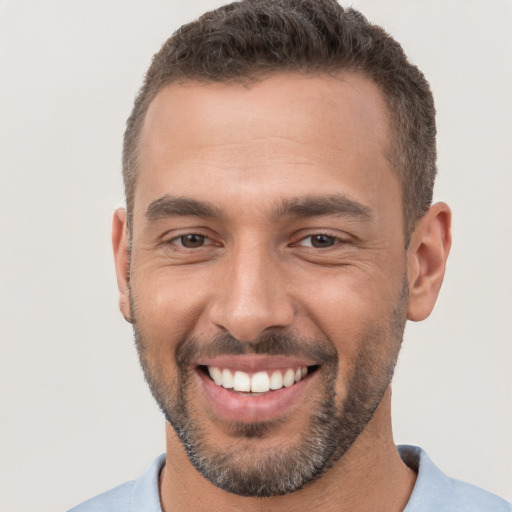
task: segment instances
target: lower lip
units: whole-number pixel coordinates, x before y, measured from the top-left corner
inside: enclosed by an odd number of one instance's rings
[[[310,383],[315,374],[308,374],[303,380],[288,387],[258,395],[250,395],[231,391],[217,385],[198,369],[196,373],[209,404],[213,409],[217,416],[228,421],[249,423],[275,420],[292,410],[294,406],[300,402],[306,388]]]

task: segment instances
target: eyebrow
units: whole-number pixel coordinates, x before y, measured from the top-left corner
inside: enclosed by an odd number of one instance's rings
[[[319,216],[342,216],[364,220],[369,220],[372,216],[372,209],[342,194],[333,194],[335,195],[321,196],[315,195],[286,199],[275,206],[271,213],[270,217],[275,220],[285,217],[294,217],[303,218]],[[184,197],[176,197],[167,194],[151,203],[146,212],[146,218],[150,221],[154,222],[164,218],[186,216],[194,216],[203,218],[218,219],[226,217],[222,211],[211,203]]]
[[[146,218],[150,221],[154,222],[163,218],[185,216],[194,216],[206,218],[219,218],[223,217],[222,211],[210,203],[182,197],[177,197],[166,195],[151,203],[147,209],[146,214]]]
[[[368,207],[355,200],[354,200],[343,194],[331,194],[333,195],[321,196],[314,195],[289,199],[284,201],[276,207],[272,217],[279,218],[285,216],[290,216],[302,218],[320,216],[343,216],[356,219],[367,220],[372,218],[372,210]]]

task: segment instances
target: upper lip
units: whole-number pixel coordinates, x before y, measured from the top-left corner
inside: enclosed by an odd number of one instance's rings
[[[291,356],[277,356],[251,354],[243,355],[229,355],[226,354],[213,357],[201,359],[196,362],[198,366],[210,366],[221,368],[225,368],[242,371],[248,373],[252,373],[260,371],[303,367],[318,364],[313,361],[304,358]]]

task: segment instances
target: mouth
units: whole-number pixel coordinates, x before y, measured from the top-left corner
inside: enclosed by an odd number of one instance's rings
[[[275,356],[220,356],[208,361],[200,361],[195,370],[202,393],[203,405],[220,421],[249,423],[269,421],[282,418],[297,408],[303,406],[310,393],[306,393],[307,388],[314,389],[315,378],[320,366],[311,362],[294,358]]]
[[[197,369],[205,375],[218,386],[233,392],[243,393],[253,395],[259,395],[272,391],[277,391],[283,388],[289,388],[305,379],[307,375],[315,372],[319,366],[317,365],[291,367],[271,370],[262,370],[254,372],[250,372],[208,365],[200,365]]]

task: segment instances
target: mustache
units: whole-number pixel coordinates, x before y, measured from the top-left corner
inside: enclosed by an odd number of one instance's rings
[[[318,364],[323,364],[337,362],[337,354],[333,346],[324,339],[308,339],[287,333],[271,333],[262,334],[257,340],[249,342],[239,340],[227,333],[223,333],[208,340],[202,340],[197,337],[188,337],[179,342],[176,351],[176,362],[180,368],[193,364],[198,358],[211,358],[222,355],[245,355],[296,356],[313,360]]]

